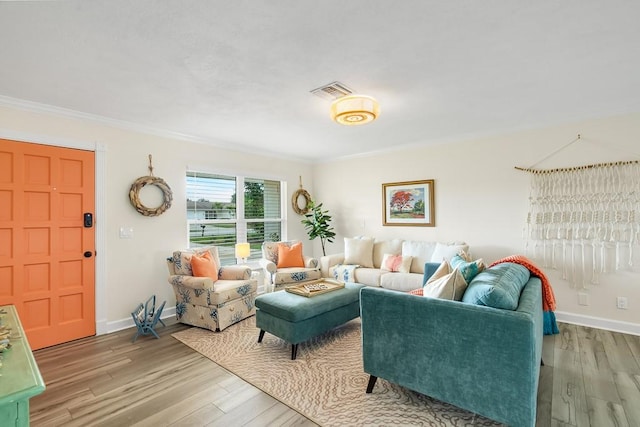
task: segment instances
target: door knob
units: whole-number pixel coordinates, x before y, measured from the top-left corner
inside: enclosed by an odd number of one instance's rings
[[[86,251],[85,253],[84,251],[84,256],[85,258],[89,258],[92,257],[92,252],[90,251]]]

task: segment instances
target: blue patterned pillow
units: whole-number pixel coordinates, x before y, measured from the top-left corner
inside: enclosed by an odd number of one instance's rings
[[[485,267],[482,258],[475,261],[468,261],[459,254],[457,254],[451,258],[450,263],[451,267],[460,271],[467,283],[470,283],[476,275],[482,271]]]
[[[483,305],[495,308],[514,310],[518,307],[520,294],[530,277],[530,273],[528,269],[518,264],[512,263],[501,263],[479,273],[470,283],[462,298],[462,302],[479,305]]]

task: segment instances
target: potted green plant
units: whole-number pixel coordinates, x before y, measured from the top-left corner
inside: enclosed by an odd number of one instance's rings
[[[332,242],[335,235],[333,228],[330,224],[332,217],[328,214],[328,210],[322,210],[322,203],[316,205],[315,200],[310,200],[308,204],[308,210],[301,222],[304,226],[311,241],[319,237],[322,245],[323,256],[326,256],[325,247],[325,242]]]

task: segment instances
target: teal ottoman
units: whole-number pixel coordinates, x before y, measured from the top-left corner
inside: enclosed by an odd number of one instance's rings
[[[291,361],[296,359],[298,344],[360,316],[359,292],[365,285],[354,283],[346,283],[344,288],[309,298],[291,293],[284,290],[260,295],[255,299],[256,313],[256,325],[260,330],[258,342],[261,343],[266,331],[292,344]]]

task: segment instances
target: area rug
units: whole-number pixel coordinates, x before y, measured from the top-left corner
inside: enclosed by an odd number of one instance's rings
[[[175,338],[320,425],[325,426],[379,426],[402,425],[443,426],[496,426],[495,422],[380,379],[379,378],[371,395],[365,393],[369,376],[363,371],[361,349],[360,320],[356,319],[300,345],[296,360],[291,361],[291,346],[267,332],[262,343],[257,343],[258,331],[255,325],[255,317],[251,317],[218,333],[198,328],[192,328],[173,334]]]

